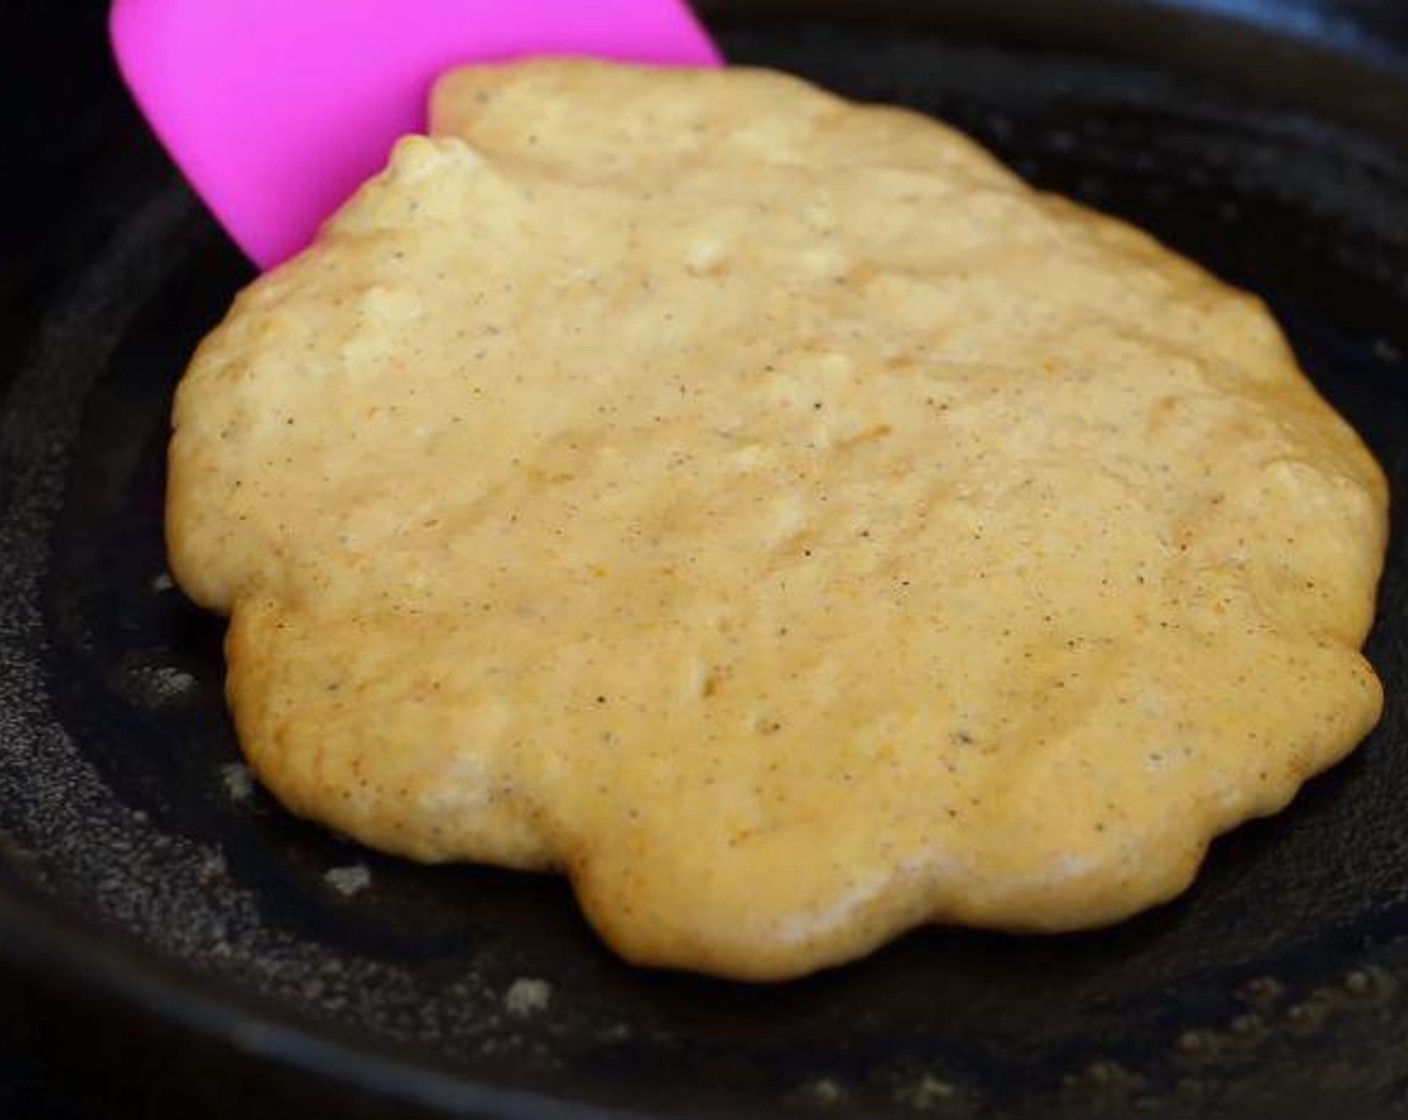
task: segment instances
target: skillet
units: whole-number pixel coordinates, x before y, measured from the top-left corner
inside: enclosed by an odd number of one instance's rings
[[[23,4],[11,43],[46,65],[74,50],[102,80],[48,86],[71,135],[10,186],[16,212],[38,215],[0,237],[0,993],[0,1047],[28,1062],[0,1083],[0,1115],[66,1115],[624,1117],[1382,1117],[1408,1114],[1408,668],[1408,556],[1396,527],[1370,652],[1389,692],[1384,722],[1350,761],[1310,785],[1287,813],[1219,840],[1199,881],[1184,899],[1108,931],[1037,940],[941,929],[919,931],[866,961],[798,983],[764,989],[627,969],[596,943],[560,882],[472,868],[422,868],[372,854],[288,817],[245,781],[221,698],[220,623],[187,605],[165,577],[159,528],[169,395],[192,347],[252,273],[148,143],[101,61],[100,7]],[[1130,218],[1272,304],[1316,384],[1368,440],[1400,494],[1408,483],[1408,33],[1396,5],[1277,0],[827,3],[701,4],[731,59],[793,69],[852,96],[909,103],[967,128],[1032,180]],[[547,991],[547,1007],[527,1012],[506,994]],[[28,115],[6,123],[6,135],[39,140]]]

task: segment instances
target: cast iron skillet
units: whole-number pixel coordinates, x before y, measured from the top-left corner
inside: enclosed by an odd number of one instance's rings
[[[292,819],[244,784],[221,696],[220,622],[190,607],[165,579],[160,528],[167,404],[185,358],[251,272],[149,146],[108,81],[90,156],[26,196],[44,234],[13,232],[16,260],[51,245],[24,288],[6,271],[3,355],[10,355],[0,416],[0,956],[8,971],[5,1028],[74,1084],[101,1075],[103,1113],[332,1116],[781,1117],[1386,1116],[1408,1111],[1408,764],[1407,555],[1396,531],[1370,653],[1388,685],[1386,719],[1354,758],[1306,790],[1288,813],[1219,841],[1197,886],[1178,902],[1107,932],[1034,940],[939,929],[918,932],[866,961],[786,987],[760,988],[627,969],[596,943],[559,881],[467,868],[428,869],[373,855]],[[1408,61],[1389,4],[1037,1],[854,6],[855,19],[808,4],[707,7],[730,57],[796,70],[852,95],[914,104],[968,128],[1034,180],[1132,218],[1273,304],[1315,381],[1373,445],[1400,493],[1408,481]],[[504,995],[522,978],[550,984],[548,1008],[515,1017]]]

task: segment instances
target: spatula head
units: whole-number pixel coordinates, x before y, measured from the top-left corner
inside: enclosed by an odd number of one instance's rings
[[[149,121],[184,173],[233,238],[260,267],[270,267],[308,244],[320,224],[363,180],[380,168],[397,136],[424,128],[425,99],[434,76],[454,64],[538,54],[577,54],[669,65],[716,65],[718,52],[682,0],[322,0],[116,0],[111,15],[112,39],[123,75]]]

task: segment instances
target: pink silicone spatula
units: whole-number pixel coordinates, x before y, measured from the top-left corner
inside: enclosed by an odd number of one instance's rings
[[[308,244],[320,223],[364,180],[383,165],[396,137],[425,128],[425,102],[433,78],[455,64],[538,54],[573,54],[670,65],[718,65],[721,57],[683,0],[116,0],[111,11],[111,35],[122,73],[151,125],[194,187],[237,243],[260,267],[270,267]]]

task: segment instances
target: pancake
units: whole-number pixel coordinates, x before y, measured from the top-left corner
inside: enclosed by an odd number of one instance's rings
[[[578,61],[540,61],[454,70],[435,89],[430,137],[410,137],[301,255],[251,284],[193,358],[175,401],[167,525],[173,573],[195,601],[230,616],[228,698],[250,766],[286,807],[389,853],[566,873],[595,929],[627,960],[753,980],[788,978],[854,958],[923,922],[1045,933],[1110,924],[1188,887],[1214,835],[1285,806],[1303,782],[1350,751],[1379,718],[1382,688],[1359,650],[1371,622],[1386,538],[1386,483],[1356,434],[1316,395],[1266,308],[1124,224],[1030,188],[965,137],[917,113],[851,104],[794,78],[759,70],[671,71]]]

